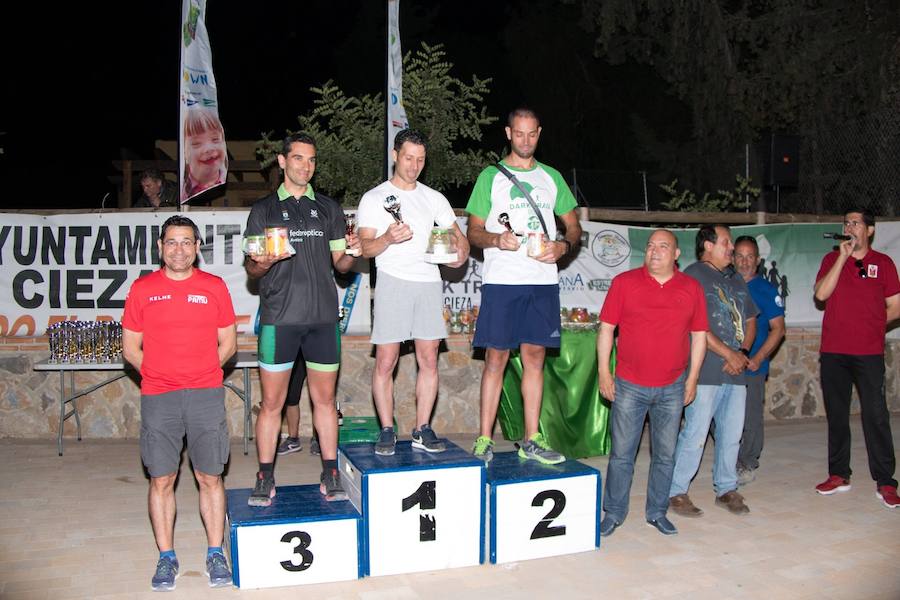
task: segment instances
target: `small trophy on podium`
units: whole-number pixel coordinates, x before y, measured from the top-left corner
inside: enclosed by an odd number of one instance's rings
[[[388,195],[384,201],[384,207],[386,211],[392,215],[396,223],[400,224],[403,222],[400,209],[400,201],[393,195]]]

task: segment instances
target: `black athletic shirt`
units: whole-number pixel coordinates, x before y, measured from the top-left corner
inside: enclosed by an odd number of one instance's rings
[[[252,206],[244,235],[264,235],[266,227],[288,227],[290,242],[297,254],[275,264],[260,280],[260,323],[268,325],[309,325],[335,323],[338,317],[338,298],[333,273],[332,251],[342,250],[346,247],[343,211],[337,202],[325,196],[313,192],[311,186],[307,186],[307,193],[298,199],[288,193],[282,184],[277,191],[259,200]]]

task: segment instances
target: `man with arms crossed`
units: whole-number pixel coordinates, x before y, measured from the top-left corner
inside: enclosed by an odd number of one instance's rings
[[[316,164],[316,146],[312,137],[299,132],[286,138],[277,159],[284,172],[284,181],[277,191],[256,202],[251,209],[245,235],[263,235],[268,228],[287,228],[291,250],[277,255],[248,256],[245,265],[249,277],[260,279],[260,329],[258,347],[262,399],[256,426],[256,441],[259,465],[255,487],[247,501],[250,506],[269,506],[275,494],[274,459],[281,422],[281,413],[288,390],[292,368],[299,355],[306,361],[308,385],[313,407],[313,426],[319,437],[323,466],[320,489],[327,500],[346,500],[347,496],[341,485],[336,458],[338,429],[334,397],[340,358],[337,293],[332,271],[348,272],[355,258],[344,253],[348,243],[358,247],[356,236],[345,236],[346,228],[341,207],[335,200],[314,192],[310,183]]]
[[[659,229],[650,236],[645,252],[644,266],[618,275],[614,279],[601,311],[598,341],[599,380],[601,395],[612,403],[611,426],[612,447],[608,467],[603,505],[605,512],[600,531],[602,536],[609,536],[627,517],[635,457],[639,446],[645,418],[649,412],[651,433],[651,460],[645,514],[647,522],[665,535],[677,534],[677,530],[667,517],[668,497],[674,466],[674,455],[683,409],[695,396],[700,369],[706,350],[707,313],[703,290],[696,280],[678,271],[674,263],[680,255],[675,236],[667,230]],[[614,331],[619,330],[615,379],[609,369]]]
[[[182,449],[182,440],[186,435],[188,452],[199,488],[200,510],[208,541],[206,569],[210,587],[230,586],[232,579],[222,548],[225,518],[225,492],[221,473],[229,458],[229,434],[226,419],[222,365],[236,350],[235,316],[230,295],[222,279],[194,267],[200,245],[200,231],[190,219],[176,214],[162,224],[158,246],[163,268],[134,281],[127,297],[123,317],[123,356],[141,373],[141,457],[150,475],[149,514],[160,556],[151,584],[153,591],[174,590],[179,567],[174,548],[176,501],[174,491]]]
[[[541,132],[539,119],[532,109],[519,108],[510,112],[505,130],[512,151],[501,162],[529,192],[547,226],[549,237],[542,252],[534,256],[528,256],[524,237],[512,232],[544,233],[539,218],[519,188],[495,166],[488,166],[478,177],[466,209],[469,214],[467,234],[471,244],[484,249],[482,300],[473,345],[485,348],[485,363],[481,385],[480,432],[472,453],[486,461],[493,457],[492,435],[498,407],[504,371],[512,348],[519,348],[523,366],[522,387],[525,435],[518,455],[547,464],[561,463],[566,458],[553,449],[538,430],[543,388],[543,368],[546,349],[560,347],[560,313],[557,261],[578,247],[582,231],[575,210],[575,199],[559,172],[533,158]],[[559,217],[565,229],[565,239],[557,241],[555,217]],[[511,232],[500,221],[501,215],[507,217]]]
[[[890,257],[871,248],[871,240],[875,232],[875,217],[868,209],[852,209],[845,214],[843,233],[852,239],[841,242],[838,249],[824,256],[816,278],[815,299],[825,303],[820,352],[821,383],[828,424],[828,479],[815,487],[819,494],[827,495],[850,490],[850,439],[849,416],[852,385],[856,385],[859,395],[861,416],[871,478],[876,481],[876,495],[888,509],[900,506],[895,478],[895,455],[885,392],[884,341],[887,323],[900,317],[900,284],[896,267]]]
[[[433,224],[450,229],[456,240],[457,260],[447,265],[458,268],[468,260],[469,244],[457,225],[455,215],[445,196],[416,180],[426,165],[426,138],[419,132],[407,128],[396,135],[393,152],[395,164],[393,177],[363,195],[358,208],[359,235],[364,258],[375,258],[378,274],[371,341],[376,346],[372,390],[382,430],[375,446],[375,454],[385,456],[394,455],[396,438],[393,426],[393,373],[399,359],[400,343],[410,339],[414,340],[418,370],[416,384],[416,420],[412,436],[412,447],[432,453],[443,452],[446,446],[429,425],[438,392],[438,346],[447,335],[442,313],[442,283],[438,266],[424,261]],[[391,197],[400,202],[402,222],[397,222],[385,208],[385,199]]]
[[[713,470],[713,487],[716,495],[715,504],[737,515],[749,513],[749,509],[738,492],[736,466],[745,413],[746,387],[745,369],[748,363],[749,348],[755,338],[755,321],[758,311],[742,278],[735,273],[732,264],[734,249],[729,228],[722,225],[704,225],[698,230],[695,249],[698,261],[685,269],[684,273],[696,279],[704,289],[709,325],[706,355],[701,368],[695,400],[685,408],[685,423],[679,435],[676,450],[676,461],[670,491],[670,507],[680,516],[699,517],[703,511],[693,505],[687,493],[691,482],[698,470],[711,423],[715,420],[715,460]]]
[[[784,304],[775,287],[756,273],[761,260],[756,239],[751,236],[739,236],[735,242],[734,263],[737,271],[746,283],[754,302],[760,311],[755,338],[751,346],[747,368],[747,392],[744,423],[737,464],[738,485],[748,484],[755,479],[755,471],[758,467],[764,439],[764,425],[763,408],[765,401],[765,385],[769,370],[769,358],[781,342],[785,334]]]

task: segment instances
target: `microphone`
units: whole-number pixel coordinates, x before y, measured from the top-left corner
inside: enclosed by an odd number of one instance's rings
[[[823,233],[823,238],[828,239],[840,240],[844,241],[852,239],[851,236],[838,233]]]

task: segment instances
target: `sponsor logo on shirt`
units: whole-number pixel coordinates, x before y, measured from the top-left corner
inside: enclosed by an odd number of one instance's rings
[[[874,264],[869,264],[867,268],[867,277],[870,278],[877,278],[878,276],[878,265]]]
[[[301,238],[308,237],[324,237],[324,231],[320,230],[306,230],[292,229],[289,233],[291,242],[297,241]]]
[[[208,300],[206,296],[202,295],[188,294],[187,299],[188,303],[201,304],[208,304]]]
[[[148,298],[148,302],[154,302],[167,300],[171,300],[171,295],[169,294],[165,294],[167,295],[157,295],[151,296]]]
[[[317,209],[310,209],[310,217],[313,218],[318,219],[318,214]]]

